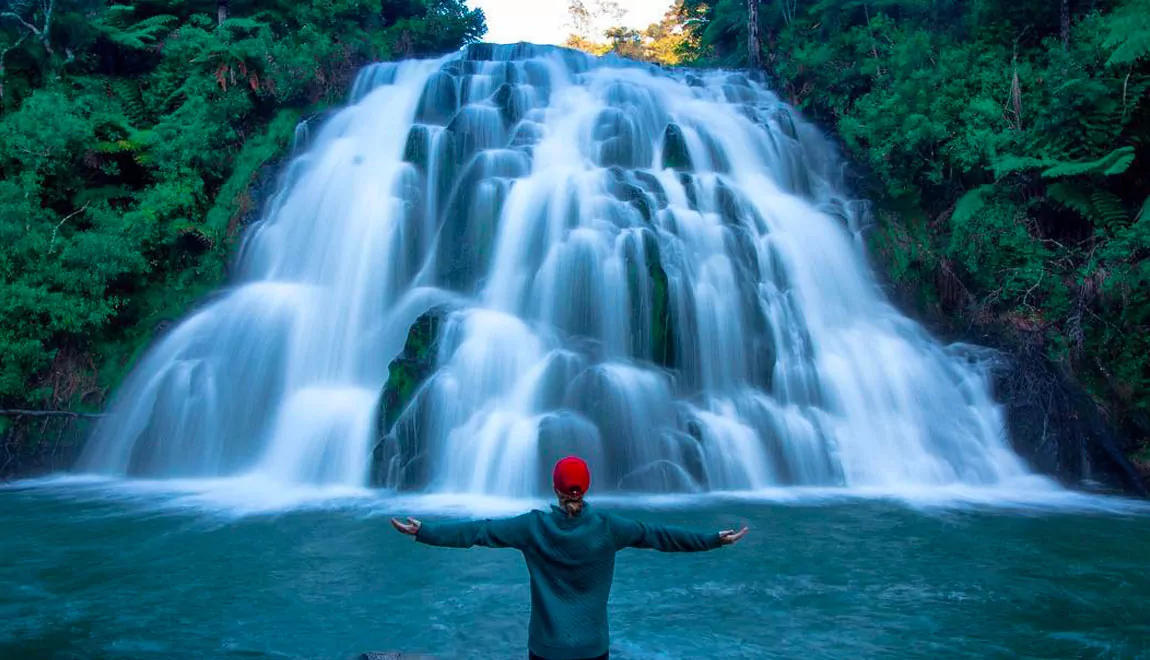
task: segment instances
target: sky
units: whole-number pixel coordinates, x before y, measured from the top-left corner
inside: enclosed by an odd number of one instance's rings
[[[568,25],[567,0],[466,0],[470,7],[483,9],[486,16],[488,29],[484,41],[495,43],[510,43],[525,41],[542,44],[557,44],[565,40],[570,30]],[[620,0],[620,4],[628,11],[623,22],[627,27],[644,28],[662,18],[674,0]]]

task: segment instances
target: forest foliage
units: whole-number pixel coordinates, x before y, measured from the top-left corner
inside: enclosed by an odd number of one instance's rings
[[[1150,0],[766,0],[758,3],[763,66],[782,96],[836,135],[857,171],[858,192],[875,202],[875,222],[869,236],[872,252],[920,314],[948,321],[951,333],[1038,346],[1082,381],[1130,437],[1143,444],[1143,460],[1150,460],[1150,285]],[[681,0],[675,10],[694,43],[683,59],[700,65],[741,66],[747,62],[748,0]]]
[[[486,30],[482,11],[468,9],[462,0],[143,0],[124,4],[102,0],[2,0],[0,8],[0,352],[0,407],[84,409],[100,405],[131,360],[162,326],[187,312],[195,300],[222,282],[242,220],[254,204],[250,189],[262,166],[285,152],[299,119],[344,99],[355,71],[369,61],[448,52],[480,38]]]

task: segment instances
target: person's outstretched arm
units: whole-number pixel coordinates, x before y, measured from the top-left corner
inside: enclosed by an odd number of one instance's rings
[[[523,549],[530,541],[530,526],[533,516],[531,512],[513,518],[462,522],[425,523],[409,518],[407,524],[394,519],[391,524],[401,532],[415,537],[416,541],[433,546],[457,548],[466,548],[477,546],[496,548],[512,548]]]
[[[609,520],[614,541],[617,549],[631,548],[652,549],[663,552],[696,552],[712,550],[739,541],[748,531],[745,526],[739,532],[729,531],[713,533],[703,533],[672,526],[652,525],[631,520],[620,516],[610,515]]]

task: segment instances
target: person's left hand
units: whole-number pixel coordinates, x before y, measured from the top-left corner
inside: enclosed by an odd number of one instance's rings
[[[421,522],[415,518],[408,517],[406,523],[400,521],[394,518],[391,519],[392,526],[400,532],[407,535],[413,536],[417,535],[421,527]]]
[[[737,532],[730,530],[719,532],[720,544],[725,546],[734,544],[743,538],[749,532],[748,527],[744,526],[741,530]]]

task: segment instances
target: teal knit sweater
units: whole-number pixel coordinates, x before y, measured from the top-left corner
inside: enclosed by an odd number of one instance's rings
[[[458,548],[477,546],[517,549],[523,553],[530,576],[532,606],[529,630],[529,651],[548,660],[572,660],[597,657],[607,653],[609,648],[607,604],[613,578],[616,552],[625,548],[641,548],[669,552],[694,552],[715,549],[721,546],[718,533],[700,533],[678,528],[643,524],[616,515],[594,512],[585,504],[581,515],[571,516],[555,505],[547,512],[536,510],[513,518],[459,523],[422,523],[415,540],[428,545]]]

